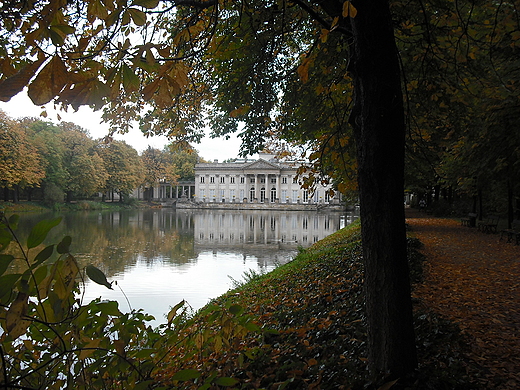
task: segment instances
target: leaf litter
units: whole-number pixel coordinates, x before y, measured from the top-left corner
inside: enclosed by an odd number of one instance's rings
[[[420,299],[422,306],[457,324],[468,341],[469,349],[467,356],[471,365],[477,369],[472,375],[472,380],[477,388],[512,390],[520,388],[520,246],[500,240],[500,234],[485,234],[476,229],[462,226],[457,220],[433,217],[409,209],[407,213],[407,222],[414,234],[424,245],[422,252],[426,258],[423,282],[415,286],[414,296]]]
[[[247,282],[210,303],[213,307],[244,308],[242,314],[254,319],[256,331],[242,332],[235,338],[221,337],[222,329],[231,335],[229,317],[221,321],[224,326],[208,324],[208,318],[216,318],[215,314],[203,315],[200,311],[195,317],[195,324],[185,331],[204,335],[194,341],[200,349],[197,353],[188,352],[186,347],[174,349],[156,372],[155,379],[168,388],[174,387],[179,389],[220,388],[213,378],[233,378],[229,386],[238,389],[436,389],[513,389],[519,383],[514,367],[520,367],[518,359],[518,299],[514,299],[518,291],[518,247],[498,242],[497,235],[489,236],[458,226],[456,220],[425,218],[424,214],[407,215],[407,223],[413,229],[408,242],[413,288],[414,313],[419,363],[417,372],[394,383],[381,378],[373,383],[367,373],[365,317],[363,299],[363,272],[359,225],[341,230],[300,253],[293,261],[268,274],[250,276]],[[191,372],[195,367],[198,371],[197,379],[171,382],[178,372]],[[481,250],[482,245],[495,256]],[[205,346],[202,339],[212,341]]]

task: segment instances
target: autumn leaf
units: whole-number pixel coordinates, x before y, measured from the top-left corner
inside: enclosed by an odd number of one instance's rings
[[[343,7],[342,16],[345,17],[349,17],[354,18],[357,14],[357,9],[352,5],[351,1],[348,0],[343,3]]]
[[[309,78],[309,68],[313,61],[311,56],[305,56],[303,60],[299,66],[298,65],[297,71],[298,75],[303,83],[307,82]]]
[[[43,105],[49,102],[60,93],[66,84],[70,81],[66,67],[59,56],[55,56],[45,66],[36,77],[34,81],[29,84],[28,93],[29,96],[35,105]]]
[[[24,334],[31,322],[25,319],[27,313],[28,307],[28,301],[29,297],[26,293],[19,292],[14,302],[10,306],[6,314],[6,330],[9,335],[14,339],[15,339]]]
[[[0,100],[6,102],[10,100],[14,96],[23,90],[23,89],[29,82],[41,65],[46,59],[42,56],[37,61],[30,63],[26,65],[20,70],[15,74],[11,76],[0,82]]]

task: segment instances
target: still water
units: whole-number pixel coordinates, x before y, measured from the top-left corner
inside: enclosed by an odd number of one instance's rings
[[[63,214],[63,221],[49,233],[48,243],[58,243],[65,234],[72,237],[71,251],[82,267],[92,264],[104,271],[109,281],[118,282],[113,291],[86,280],[84,300],[89,301],[97,297],[118,301],[122,312],[140,308],[155,317],[154,326],[163,323],[170,308],[184,299],[196,310],[203,306],[211,299],[223,294],[233,286],[233,280],[242,280],[244,273],[250,270],[257,272],[269,271],[291,260],[297,252],[299,247],[307,247],[352,222],[357,217],[351,213],[329,212],[271,211],[178,210],[170,209],[146,209],[115,212],[78,212]],[[26,230],[40,219],[56,216],[49,214],[21,215],[20,230]],[[123,290],[127,297],[127,301],[119,287]]]

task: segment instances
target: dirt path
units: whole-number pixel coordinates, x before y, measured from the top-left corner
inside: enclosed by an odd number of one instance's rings
[[[471,340],[472,358],[475,363],[482,368],[478,381],[484,388],[497,389],[520,389],[520,246],[499,241],[500,234],[484,234],[474,228],[462,227],[458,220],[435,218],[414,210],[407,210],[407,221],[416,237],[422,241],[425,246],[423,252],[426,256],[424,283],[417,287],[415,295],[423,299],[428,306],[441,315],[458,323],[463,332],[467,334]]]

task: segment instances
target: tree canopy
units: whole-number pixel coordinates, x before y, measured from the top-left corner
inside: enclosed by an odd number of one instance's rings
[[[224,0],[179,0],[171,2],[156,0],[52,0],[40,2],[20,2],[3,9],[0,20],[0,99],[6,101],[26,87],[33,102],[39,105],[53,101],[59,107],[77,109],[81,104],[104,110],[112,131],[127,131],[131,121],[137,119],[145,135],[162,134],[185,141],[198,141],[208,121],[217,136],[241,130],[243,154],[259,150],[274,136],[305,145],[317,171],[334,176],[344,189],[353,187],[352,180],[356,177],[360,195],[371,370],[375,373],[389,372],[399,375],[415,367],[407,270],[403,204],[405,145],[407,149],[407,184],[428,192],[433,186],[458,186],[466,192],[489,177],[509,179],[518,173],[516,138],[509,133],[518,121],[519,31],[518,0],[495,2],[347,0],[269,0],[252,2]],[[504,147],[502,134],[513,141]]]

